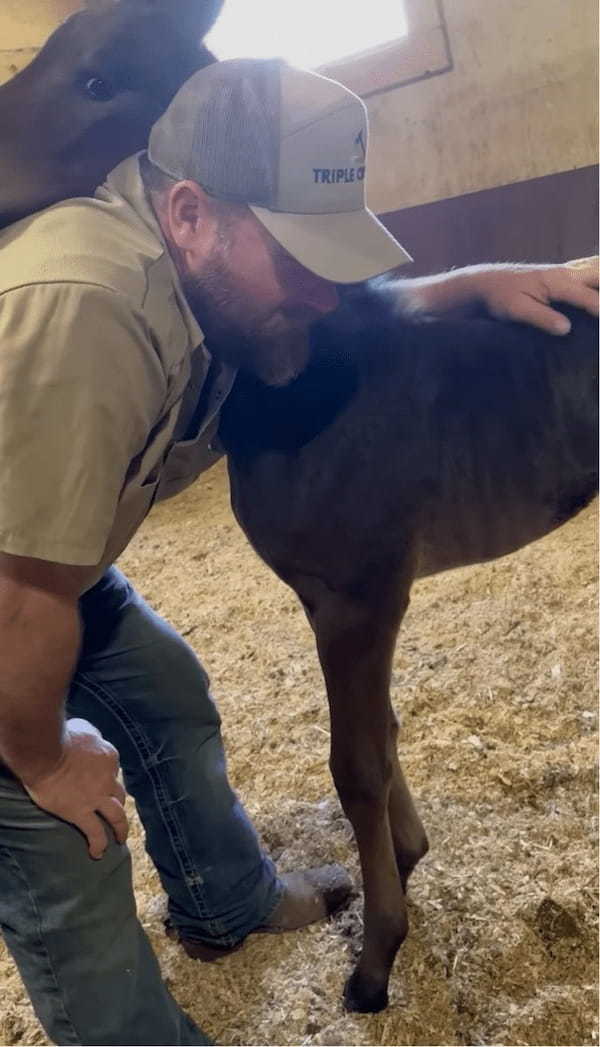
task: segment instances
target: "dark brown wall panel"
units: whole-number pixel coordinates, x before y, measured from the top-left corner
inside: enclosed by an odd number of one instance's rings
[[[384,214],[380,218],[413,256],[415,265],[402,267],[406,276],[426,274],[475,263],[512,261],[557,262],[598,253],[598,166],[595,165]]]

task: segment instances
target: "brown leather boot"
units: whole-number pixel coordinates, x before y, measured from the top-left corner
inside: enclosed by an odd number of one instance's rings
[[[295,930],[326,918],[345,905],[351,897],[353,885],[348,872],[340,865],[332,864],[315,868],[280,874],[279,879],[283,886],[283,892],[279,902],[265,923],[255,928],[251,933],[279,933]],[[177,939],[190,958],[210,962],[236,951],[242,946],[244,939],[232,946],[213,945],[200,941],[182,938],[175,928],[166,925],[167,936]]]

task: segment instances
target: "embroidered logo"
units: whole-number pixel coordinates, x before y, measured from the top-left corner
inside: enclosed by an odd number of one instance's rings
[[[354,144],[359,147],[360,153],[352,158],[364,164],[366,157],[366,150],[363,136],[364,132],[362,128],[354,140]]]
[[[366,150],[364,140],[364,132],[362,128],[354,139],[354,146],[359,149],[350,159],[359,166],[340,168],[313,168],[313,175],[315,184],[327,184],[350,183],[364,180],[365,174],[365,168]]]

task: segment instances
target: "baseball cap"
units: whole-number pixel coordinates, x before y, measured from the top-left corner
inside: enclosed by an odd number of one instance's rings
[[[227,201],[247,204],[269,232],[298,262],[321,277],[339,283],[357,283],[413,260],[364,203],[368,127],[366,107],[360,98],[336,81],[292,66],[278,59],[235,59],[215,63],[197,72],[183,85],[150,133],[148,156],[152,163],[176,180],[194,180],[211,195]]]

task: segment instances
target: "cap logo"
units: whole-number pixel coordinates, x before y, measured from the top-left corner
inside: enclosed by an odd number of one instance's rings
[[[353,161],[357,162],[358,166],[354,167],[338,168],[313,168],[313,176],[315,184],[330,184],[358,182],[363,181],[365,176],[365,164],[366,152],[362,128],[354,140],[354,145],[359,147],[359,152],[352,157]]]
[[[353,158],[364,163],[366,156],[366,150],[363,135],[364,133],[362,128],[355,138],[354,144],[360,148],[360,153]]]

